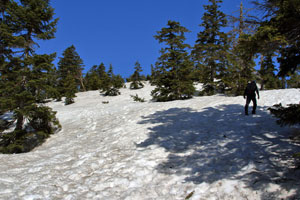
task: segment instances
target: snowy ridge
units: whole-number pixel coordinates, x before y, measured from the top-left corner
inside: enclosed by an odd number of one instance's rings
[[[299,146],[289,141],[290,128],[278,126],[267,110],[268,107],[278,103],[288,104],[300,102],[300,91],[296,89],[261,91],[261,98],[258,102],[257,115],[247,117],[243,115],[243,108],[245,101],[242,97],[227,97],[220,95],[205,97],[195,97],[189,100],[166,102],[162,103],[152,102],[150,94],[153,87],[148,84],[143,89],[137,90],[121,89],[121,95],[114,97],[103,97],[96,91],[78,93],[74,104],[64,106],[62,102],[52,102],[48,105],[55,110],[63,128],[60,132],[52,136],[41,146],[29,153],[12,155],[0,155],[0,199],[101,199],[110,200],[121,199],[132,200],[161,199],[180,200],[184,199],[190,194],[192,200],[207,199],[263,199],[300,198],[300,172],[293,169],[294,165],[292,157],[293,153],[299,151]],[[146,99],[145,103],[134,102],[130,95],[136,95]]]

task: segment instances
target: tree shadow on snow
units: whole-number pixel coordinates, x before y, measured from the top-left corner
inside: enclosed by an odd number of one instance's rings
[[[240,105],[224,105],[217,107],[208,107],[200,111],[196,111],[189,108],[173,108],[163,111],[159,111],[143,118],[138,124],[153,124],[149,130],[149,138],[137,145],[140,148],[145,148],[152,145],[156,145],[163,148],[170,153],[166,161],[158,165],[157,169],[160,173],[169,174],[187,175],[185,181],[200,184],[204,182],[211,183],[224,179],[236,179],[244,181],[247,186],[255,190],[262,190],[272,183],[277,184],[289,191],[294,190],[300,197],[299,170],[298,171],[298,177],[293,176],[296,172],[288,163],[292,158],[292,153],[299,151],[299,147],[293,144],[288,139],[288,128],[283,128],[277,125],[274,118],[267,112],[267,108],[258,107],[257,115],[251,116],[243,116],[244,107]],[[265,198],[272,196],[276,198],[280,195],[275,192],[264,192]]]

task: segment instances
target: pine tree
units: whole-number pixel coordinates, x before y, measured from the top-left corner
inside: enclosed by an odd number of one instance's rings
[[[23,0],[21,1],[1,1],[1,5],[0,22],[1,53],[0,56],[0,108],[1,112],[11,111],[14,113],[15,127],[13,132],[2,135],[0,141],[0,151],[6,153],[18,153],[28,151],[33,148],[55,131],[54,126],[59,127],[59,123],[55,116],[55,112],[43,104],[48,96],[49,91],[53,89],[49,83],[51,79],[51,75],[55,68],[52,63],[56,54],[46,55],[39,55],[34,52],[38,45],[35,40],[48,40],[54,38],[55,28],[58,19],[53,19],[54,11],[49,4],[49,1],[41,0]],[[33,137],[35,142],[29,139],[29,134],[32,139]]]
[[[68,88],[65,88],[65,85],[67,85],[71,88],[70,84],[73,83],[74,85],[72,87],[80,88],[80,87],[84,90],[85,90],[85,86],[84,86],[82,74],[83,66],[83,62],[82,60],[76,51],[76,50],[73,44],[72,46],[68,47],[63,53],[63,57],[61,57],[58,63],[58,85],[59,83],[58,89],[60,93],[60,96],[66,96],[67,92],[69,93]],[[73,97],[77,91],[78,93],[79,89],[76,90],[71,90],[75,93],[72,95]],[[71,83],[65,83],[68,81],[71,81]],[[73,77],[74,81],[69,78]]]
[[[88,72],[85,77],[86,88],[88,91],[91,90],[99,90],[101,87],[101,82],[100,77],[98,73],[98,66],[96,65],[94,65]]]
[[[105,96],[116,96],[121,94],[119,90],[121,88],[124,86],[124,79],[119,75],[115,75],[113,72],[113,66],[110,64],[109,70],[107,72],[107,76],[104,76],[103,79],[103,83],[104,83],[102,87],[100,92],[103,93],[104,93]]]
[[[65,100],[65,105],[68,105],[74,103],[74,98],[76,97],[75,93],[78,91],[76,85],[76,83],[74,77],[70,74],[69,73],[65,79],[64,84],[63,86],[66,91],[65,96],[66,97]]]
[[[291,79],[287,80],[287,87],[290,88],[300,88],[300,70],[295,71],[291,76],[290,74],[290,78]]]
[[[257,47],[257,52],[262,52],[267,48],[279,52],[278,61],[280,65],[278,74],[284,83],[285,76],[291,72],[292,73],[299,69],[300,63],[299,49],[300,41],[300,23],[299,21],[300,15],[299,11],[300,7],[300,1],[296,0],[265,0],[261,2],[256,0],[256,4],[264,13],[264,19],[261,23],[256,33],[254,42]],[[285,86],[285,83],[281,84]]]
[[[151,85],[156,85],[154,83],[156,75],[155,72],[156,74],[154,66],[153,65],[152,63],[151,65],[151,69],[150,82]]]
[[[263,58],[261,62],[261,69],[258,71],[260,76],[261,82],[261,90],[268,89],[276,89],[280,88],[280,82],[279,78],[275,75],[275,67],[272,54],[271,54],[261,57]]]
[[[231,16],[231,22],[234,27],[230,34],[230,46],[229,51],[226,57],[228,62],[227,65],[227,72],[223,78],[224,85],[227,89],[226,93],[236,95],[242,95],[246,87],[248,81],[256,79],[255,72],[254,65],[255,67],[253,45],[251,45],[251,38],[255,28],[255,23],[252,23],[252,16],[246,15],[242,2],[241,1],[240,8],[240,12],[239,17]]]
[[[152,84],[157,87],[150,93],[156,101],[165,101],[178,100],[182,99],[191,98],[194,93],[195,89],[193,85],[193,81],[191,80],[193,69],[193,64],[188,53],[186,49],[189,48],[189,45],[184,43],[185,38],[184,33],[189,32],[185,27],[181,26],[179,22],[173,21],[168,21],[167,28],[162,28],[161,31],[157,31],[157,35],[153,36],[161,43],[165,43],[166,47],[161,49],[161,55],[158,59],[153,73],[152,74],[153,77]]]
[[[228,48],[228,43],[227,34],[221,31],[221,29],[227,26],[227,20],[225,14],[218,9],[220,8],[219,4],[222,3],[222,0],[208,0],[212,5],[205,5],[204,8],[206,11],[202,18],[203,22],[199,25],[205,29],[198,33],[197,39],[192,52],[195,63],[198,70],[202,76],[202,80],[206,89],[208,94],[215,94],[215,86],[214,82],[216,78],[221,79],[225,71],[225,61],[226,55]]]
[[[86,75],[85,80],[87,86],[87,90],[103,90],[108,87],[110,80],[109,75],[107,74],[105,65],[102,62],[99,66],[95,65],[90,69]]]
[[[139,89],[144,87],[143,83],[142,82],[142,78],[140,74],[141,71],[142,73],[142,69],[139,62],[137,61],[135,64],[135,70],[133,74],[130,79],[131,83],[130,85],[130,89]]]

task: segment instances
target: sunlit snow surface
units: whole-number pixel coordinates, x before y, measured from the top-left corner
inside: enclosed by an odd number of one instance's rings
[[[241,97],[227,97],[220,95],[205,97],[195,97],[189,100],[159,103],[150,101],[152,86],[147,85],[142,90],[122,89],[119,97],[103,97],[96,91],[78,93],[74,104],[66,106],[61,102],[52,102],[48,105],[55,110],[63,128],[60,132],[52,136],[42,145],[29,153],[12,155],[0,155],[0,199],[71,199],[136,200],[159,199],[182,200],[189,196],[191,200],[218,199],[280,199],[300,197],[300,172],[295,169],[292,157],[294,152],[300,151],[299,146],[289,140],[291,128],[277,126],[274,119],[266,109],[276,103],[288,104],[300,102],[300,89],[261,91],[261,98],[258,102],[257,115],[243,116],[245,100]],[[146,99],[145,103],[134,102],[130,95],[136,95]],[[109,101],[108,105],[102,102]]]

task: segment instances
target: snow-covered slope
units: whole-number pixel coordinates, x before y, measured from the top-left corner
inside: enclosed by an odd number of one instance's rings
[[[300,192],[299,170],[294,170],[292,154],[299,151],[299,147],[288,139],[292,129],[276,125],[275,120],[267,111],[268,107],[280,102],[284,104],[299,103],[300,99],[300,91],[296,89],[265,91],[261,91],[261,98],[258,102],[257,115],[244,117],[243,113],[245,100],[241,97],[227,97],[220,95],[205,97],[195,97],[189,100],[159,103],[151,101],[150,93],[153,88],[149,85],[139,90],[122,89],[119,97],[102,97],[97,90],[77,94],[76,103],[66,106],[61,102],[52,102],[48,104],[55,110],[63,128],[60,132],[52,136],[41,146],[29,153],[14,155],[0,155],[0,199],[97,199],[110,200],[119,199],[134,200],[159,199],[182,200],[189,196],[192,200],[207,199],[266,199],[299,198]],[[136,95],[146,99],[145,103],[134,102],[130,95]]]

